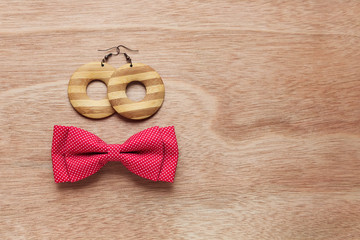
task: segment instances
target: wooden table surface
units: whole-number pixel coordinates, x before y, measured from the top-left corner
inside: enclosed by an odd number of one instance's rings
[[[0,101],[1,150],[0,173],[0,239],[360,239],[360,1],[259,1],[73,1],[19,1],[0,1]],[[57,124],[80,127],[96,134],[108,143],[121,143],[136,132],[152,126],[175,125],[180,153],[175,183],[152,182],[134,175],[118,162],[109,163],[93,176],[75,183],[54,184],[50,152],[53,126]],[[96,50],[122,44],[141,51],[129,54],[134,61],[150,65],[162,76],[166,89],[165,103],[157,114],[146,121],[127,121],[117,115],[101,120],[93,120],[82,117],[71,107],[67,95],[67,86],[71,75],[82,64],[102,59],[104,53]],[[106,87],[95,82],[87,89],[92,98],[105,97]],[[134,85],[128,92],[131,97],[141,99],[143,87]],[[125,63],[124,57],[112,57],[109,63],[117,68]]]

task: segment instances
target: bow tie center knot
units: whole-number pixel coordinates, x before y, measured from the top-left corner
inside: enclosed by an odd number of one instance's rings
[[[107,146],[108,156],[108,160],[110,161],[114,161],[119,160],[119,158],[121,150],[120,151],[121,145],[119,144],[110,144]]]

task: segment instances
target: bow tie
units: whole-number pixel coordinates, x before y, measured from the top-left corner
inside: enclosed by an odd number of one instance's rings
[[[119,161],[130,171],[142,177],[155,181],[160,181],[173,182],[178,159],[178,151],[177,142],[173,126],[161,128],[157,127],[148,128],[132,136],[124,144],[107,144],[95,135],[82,129],[71,126],[59,126],[54,126],[52,149],[52,158],[54,177],[56,183],[63,182],[75,182],[85,178],[95,173],[109,161]]]

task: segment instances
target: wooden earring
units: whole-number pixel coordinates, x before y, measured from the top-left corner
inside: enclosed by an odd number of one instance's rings
[[[94,119],[100,119],[112,115],[115,111],[125,118],[136,120],[144,119],[149,117],[156,113],[163,104],[165,93],[165,88],[162,80],[160,76],[154,69],[147,65],[139,63],[132,64],[131,58],[125,53],[120,51],[120,46],[131,51],[138,51],[132,50],[120,44],[119,46],[100,51],[108,51],[111,49],[116,49],[116,53],[110,53],[106,55],[101,62],[94,62],[86,64],[77,69],[71,77],[68,86],[68,96],[71,104],[77,112],[86,117]],[[96,100],[91,100],[86,93],[88,84],[95,80],[100,80],[106,84],[108,91],[108,99]],[[140,82],[146,87],[146,94],[143,100],[137,102],[130,100],[127,96],[126,91],[127,85],[132,82]],[[117,69],[106,63],[111,56],[115,56],[123,53],[128,63]]]
[[[89,118],[95,119],[99,119],[107,117],[111,115],[115,112],[107,98],[99,100],[94,100],[89,98],[87,94],[87,87],[89,83],[95,80],[99,80],[103,82],[108,87],[109,80],[113,73],[116,69],[111,65],[98,62],[92,62],[83,65],[76,70],[71,77],[69,82],[68,89],[68,96],[71,104],[76,111],[82,115]]]
[[[108,98],[112,106],[118,114],[126,118],[134,120],[139,120],[147,118],[151,116],[157,112],[163,103],[165,94],[165,88],[162,80],[159,74],[154,69],[147,65],[139,63],[132,64],[131,60],[125,52],[125,56],[129,63],[122,66],[113,72],[108,84]],[[129,83],[138,81],[146,87],[146,94],[143,100],[136,102],[133,101],[128,98],[126,93],[126,89]]]

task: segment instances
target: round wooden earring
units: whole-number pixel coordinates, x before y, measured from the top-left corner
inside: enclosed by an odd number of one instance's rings
[[[105,63],[103,67],[102,67],[100,62],[91,62],[83,65],[76,70],[71,77],[69,82],[68,89],[68,96],[71,104],[76,111],[82,115],[89,118],[95,119],[99,119],[107,117],[111,115],[115,112],[107,98],[99,100],[94,100],[89,98],[87,94],[87,87],[89,83],[95,80],[99,80],[103,82],[108,86],[110,77],[116,69],[110,65]]]
[[[125,118],[137,120],[148,118],[157,112],[163,103],[165,94],[165,88],[162,80],[159,74],[154,69],[147,65],[139,63],[135,63],[133,64],[126,64],[117,69],[112,75],[109,81],[108,88],[108,97],[111,104],[115,111]],[[143,100],[136,102],[129,99],[126,94],[126,89],[129,83],[133,82],[138,81],[144,85],[146,89],[146,94]]]

